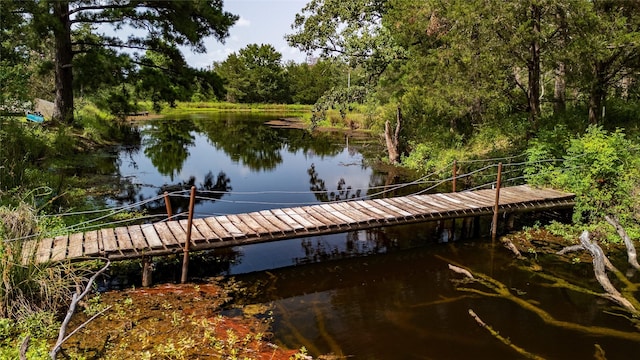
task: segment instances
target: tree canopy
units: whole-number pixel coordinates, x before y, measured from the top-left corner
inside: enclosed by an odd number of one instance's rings
[[[2,12],[10,14],[21,14],[20,19],[11,18],[11,28],[15,31],[20,27],[28,28],[34,34],[44,39],[52,38],[54,43],[53,62],[55,73],[55,118],[69,123],[73,123],[73,82],[75,61],[82,54],[91,54],[90,59],[108,55],[112,59],[117,57],[116,51],[124,49],[145,51],[150,50],[161,53],[179,46],[187,46],[198,52],[205,52],[204,39],[211,36],[222,42],[228,35],[229,28],[234,24],[238,17],[222,10],[223,0],[161,1],[119,0],[108,2],[102,2],[90,0],[49,1],[39,0],[26,0],[17,2],[1,2]],[[113,35],[98,34],[97,25],[114,27]],[[132,55],[133,62],[140,65],[138,61],[139,55]],[[3,46],[3,59],[7,48]],[[97,72],[101,70],[93,68]]]
[[[562,114],[568,104],[575,110],[587,109],[590,123],[603,123],[607,99],[632,94],[635,86],[638,67],[640,24],[638,3],[620,0],[600,1],[576,0],[550,1],[531,0],[512,2],[496,0],[453,0],[444,2],[436,0],[394,0],[390,1],[362,0],[345,1],[312,0],[297,16],[287,39],[291,45],[311,54],[342,59],[349,64],[361,66],[370,81],[367,94],[381,105],[397,103],[402,109],[404,125],[400,138],[406,143],[404,149],[411,149],[410,142],[420,142],[433,137],[433,130],[438,129],[442,139],[463,140],[482,124],[497,118],[508,118],[514,122],[521,122],[533,133],[548,119]]]

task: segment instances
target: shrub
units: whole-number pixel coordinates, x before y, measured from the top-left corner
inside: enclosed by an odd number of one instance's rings
[[[616,215],[624,222],[634,222],[633,211],[638,205],[633,194],[637,191],[640,160],[637,148],[625,136],[621,130],[609,132],[598,126],[592,126],[580,137],[563,140],[564,136],[561,131],[546,134],[531,143],[531,147],[527,150],[530,164],[526,171],[528,182],[534,185],[550,185],[576,194],[576,203],[574,211],[574,221],[581,223],[597,222],[604,216],[610,214]],[[563,161],[553,162],[541,162],[545,159],[559,158],[561,153],[565,153]]]

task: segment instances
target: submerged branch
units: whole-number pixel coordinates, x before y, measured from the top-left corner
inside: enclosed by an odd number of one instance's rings
[[[544,358],[534,354],[528,352],[522,348],[514,344],[508,339],[502,336],[499,332],[495,330],[490,326],[485,323],[471,308],[468,311],[470,315],[481,327],[485,329],[495,338],[515,351],[519,354],[528,359],[533,359],[540,360]]]
[[[448,264],[449,269],[455,272],[463,275],[467,277],[467,278],[474,279],[473,275],[467,270],[457,266],[451,265],[453,264]]]
[[[527,300],[514,295],[504,284],[489,276],[477,272],[472,274],[474,278],[473,282],[485,286],[494,292],[492,293],[486,293],[478,289],[457,287],[457,290],[494,297],[499,297],[511,301],[525,310],[530,311],[535,314],[545,323],[549,325],[569,330],[592,335],[601,336],[606,336],[633,341],[640,342],[640,333],[636,332],[622,331],[614,329],[596,326],[586,326],[557,319],[543,309]],[[448,259],[438,256],[440,258],[449,263],[453,262]]]
[[[606,257],[603,251],[597,243],[590,241],[589,232],[585,230],[580,237],[580,240],[583,247],[591,253],[593,260],[593,266],[596,279],[607,293],[608,294],[608,298],[617,303],[632,313],[638,313],[637,309],[632,305],[630,301],[623,296],[611,283],[605,272],[605,261]]]

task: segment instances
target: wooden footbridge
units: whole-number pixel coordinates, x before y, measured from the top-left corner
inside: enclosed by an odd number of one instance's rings
[[[266,210],[241,214],[217,216],[197,219],[163,221],[150,224],[106,228],[24,242],[23,261],[32,257],[39,263],[78,259],[90,257],[106,257],[113,260],[119,260],[166,255],[176,253],[226,247],[301,237],[433,220],[481,216],[502,213],[569,208],[574,205],[574,195],[550,189],[535,189],[525,185],[502,188],[498,193],[493,189],[386,198],[381,199],[334,202],[305,206]]]

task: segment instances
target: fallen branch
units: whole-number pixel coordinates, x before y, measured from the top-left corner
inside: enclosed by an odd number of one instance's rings
[[[77,292],[73,294],[71,303],[59,331],[59,335],[56,343],[49,354],[51,358],[55,360],[58,352],[61,350],[61,345],[80,329],[108,309],[105,309],[82,324],[66,337],[67,327],[73,315],[80,300],[84,298],[89,293],[96,278],[105,271],[110,265],[110,260],[106,258],[102,260],[106,260],[106,264],[89,279],[84,291],[79,294]]]
[[[605,220],[614,227],[621,238],[622,238],[627,250],[628,260],[629,264],[636,269],[640,271],[640,264],[638,263],[636,250],[634,246],[625,229],[623,228],[615,217],[613,218],[605,215]]]
[[[591,253],[593,260],[593,266],[596,279],[607,293],[609,298],[629,311],[633,313],[637,313],[637,311],[630,301],[623,297],[617,289],[612,285],[605,272],[605,261],[606,257],[603,251],[597,243],[590,241],[589,232],[585,230],[581,235],[580,238],[581,243],[584,248]]]
[[[510,239],[504,238],[500,241],[502,241],[503,245],[513,253],[518,259],[522,259],[523,257],[521,253],[513,243]]]
[[[510,340],[505,338],[499,334],[499,332],[495,330],[490,326],[485,323],[472,309],[469,309],[468,312],[480,326],[488,331],[492,336],[518,353],[528,359],[535,359],[540,360],[544,358],[534,354],[530,353],[514,344]]]
[[[463,275],[467,277],[467,278],[474,279],[473,275],[467,270],[457,266],[451,265],[453,264],[448,264],[449,269],[455,272]]]
[[[473,274],[475,283],[482,285],[490,291],[484,291],[470,287],[458,286],[455,288],[459,291],[470,293],[482,296],[501,298],[508,300],[516,304],[524,310],[530,311],[535,314],[545,323],[549,325],[594,336],[602,336],[611,337],[628,340],[636,342],[640,342],[640,332],[623,331],[614,329],[597,326],[587,326],[578,324],[571,322],[559,320],[532,302],[514,295],[506,285],[491,277],[481,273],[475,272]],[[436,255],[436,257],[448,263],[456,263],[450,259]]]
[[[27,353],[30,341],[30,335],[27,335],[22,342],[19,351],[19,356],[20,360],[27,360]]]
[[[565,247],[556,253],[558,255],[564,255],[568,253],[583,250],[585,250],[583,246],[580,244],[576,245],[574,245]]]

